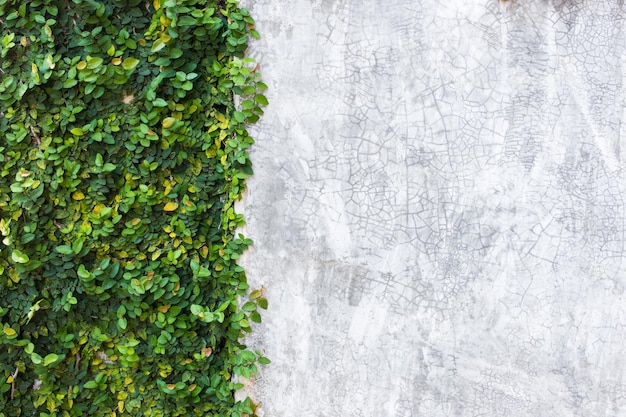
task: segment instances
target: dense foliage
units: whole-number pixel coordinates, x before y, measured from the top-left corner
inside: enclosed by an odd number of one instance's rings
[[[251,242],[235,230],[244,223],[232,205],[240,197],[251,169],[247,151],[252,142],[245,125],[256,121],[266,102],[253,62],[243,58],[248,35],[257,36],[251,16],[233,0],[40,0],[20,1],[0,0],[0,240],[0,416],[238,416],[255,413],[251,401],[235,402],[233,392],[239,387],[235,375],[249,377],[266,359],[246,349],[239,340],[260,317],[256,308],[267,306],[260,290],[249,292],[245,274],[235,261]]]

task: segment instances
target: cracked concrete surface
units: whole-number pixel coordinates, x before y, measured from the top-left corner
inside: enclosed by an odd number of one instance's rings
[[[626,416],[625,356],[626,322],[625,294],[626,149],[623,145],[626,55],[624,7],[618,0],[570,1],[520,0],[247,0],[263,38],[253,43],[250,53],[260,62],[270,101],[265,117],[253,128],[255,173],[241,206],[248,223],[246,234],[256,242],[243,261],[253,286],[265,285],[270,306],[249,345],[265,350],[272,361],[251,385],[264,417],[449,417]]]

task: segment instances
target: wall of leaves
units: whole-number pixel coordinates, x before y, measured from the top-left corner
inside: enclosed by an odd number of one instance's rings
[[[232,206],[244,190],[244,181],[252,172],[247,149],[253,142],[245,127],[258,119],[266,102],[255,64],[244,56],[249,36],[258,37],[251,16],[233,0],[44,0],[18,1],[0,0],[0,259],[0,416],[253,416],[256,406],[249,400],[236,402],[232,393],[240,387],[236,376],[250,377],[267,359],[243,346],[240,338],[261,318],[257,310],[268,306],[260,290],[249,291],[244,271],[235,261],[252,242],[236,231],[244,221]]]

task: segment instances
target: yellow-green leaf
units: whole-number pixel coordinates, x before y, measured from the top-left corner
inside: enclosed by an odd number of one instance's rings
[[[43,361],[44,366],[47,366],[53,363],[59,359],[59,357],[57,354],[51,353],[46,356]]]
[[[85,197],[84,193],[83,193],[80,191],[76,191],[72,194],[72,198],[75,200],[79,201],[84,199]]]
[[[101,66],[103,62],[103,59],[99,57],[88,57],[87,62],[87,68],[91,69],[95,69]]]
[[[172,117],[166,117],[162,122],[162,126],[167,129],[169,128],[175,123],[176,119]]]
[[[45,59],[45,62],[48,68],[50,69],[54,69],[56,65],[53,60],[53,59],[52,55],[48,54]]]
[[[178,207],[178,203],[174,202],[168,202],[164,207],[164,211],[174,211]]]
[[[13,249],[12,254],[11,252],[11,257],[14,262],[22,264],[29,262],[29,258],[27,255],[16,249]]]
[[[157,39],[152,46],[151,51],[152,53],[157,52],[164,48],[165,46],[165,41],[164,43],[162,39]]]
[[[12,328],[5,325],[3,329],[4,333],[10,338],[15,337],[17,334],[16,330],[12,329]]]
[[[122,66],[125,70],[130,70],[136,67],[139,62],[141,62],[137,59],[132,57],[128,57],[130,58],[127,58],[123,61]]]

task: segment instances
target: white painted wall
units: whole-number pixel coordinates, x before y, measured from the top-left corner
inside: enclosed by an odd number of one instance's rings
[[[248,221],[247,234],[256,242],[243,261],[253,286],[265,285],[270,306],[250,345],[265,349],[272,362],[253,383],[254,395],[262,404],[260,415],[267,417],[460,417],[626,416],[624,365],[626,330],[625,191],[624,92],[625,48],[623,8],[617,0],[566,1],[561,4],[539,0],[247,0],[263,39],[254,43],[250,54],[259,60],[271,101],[264,118],[253,128],[255,173],[241,207]]]

